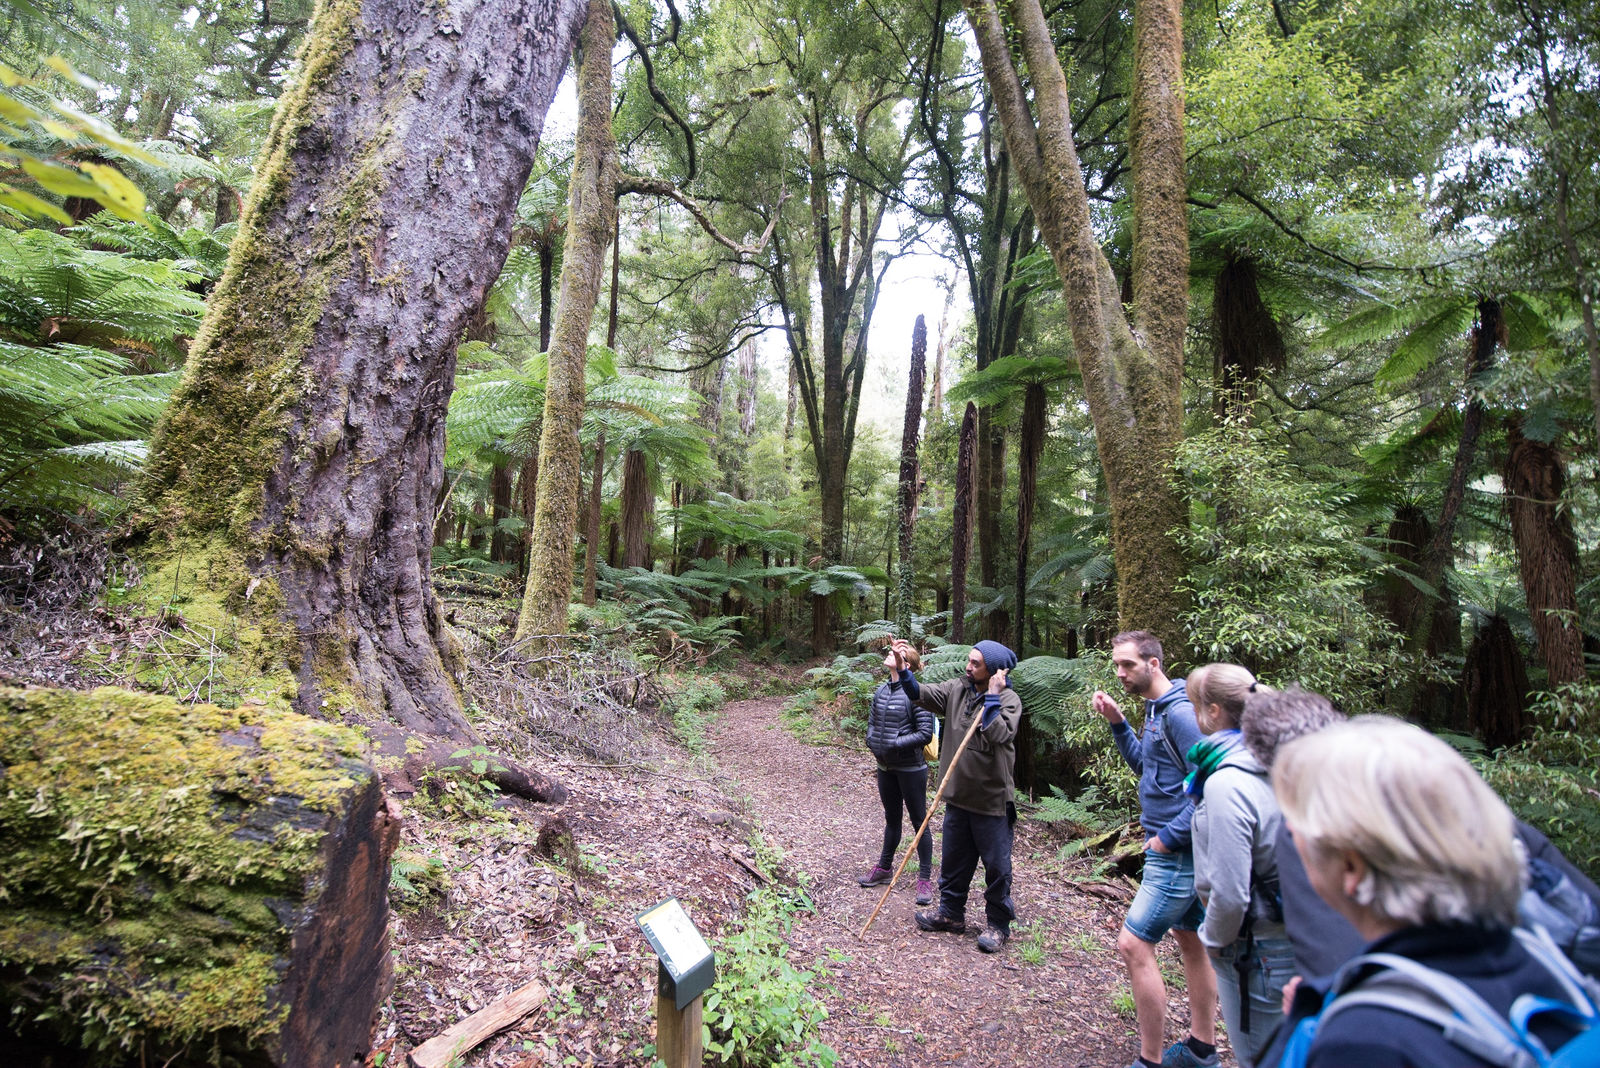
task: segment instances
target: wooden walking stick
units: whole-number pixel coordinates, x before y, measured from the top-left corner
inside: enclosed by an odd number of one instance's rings
[[[885,889],[883,894],[858,936],[863,938],[886,901],[893,887],[916,849],[943,796],[951,774],[983,718],[984,709],[980,707],[975,713],[973,720],[955,753],[948,763],[936,794],[927,814]]]

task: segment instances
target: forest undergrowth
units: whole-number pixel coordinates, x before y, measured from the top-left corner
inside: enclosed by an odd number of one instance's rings
[[[1132,1013],[1111,943],[1130,883],[1102,854],[1079,855],[1082,811],[1047,803],[1020,826],[1018,900],[1024,914],[1009,952],[996,959],[979,956],[970,941],[913,934],[906,888],[894,893],[865,941],[856,935],[877,892],[862,892],[853,879],[875,847],[880,819],[853,699],[826,665],[756,663],[726,655],[713,661],[611,630],[616,620],[590,617],[566,657],[530,660],[509,637],[505,599],[457,593],[450,614],[464,654],[463,692],[484,750],[455,768],[435,769],[402,804],[405,819],[391,879],[394,991],[383,1007],[369,1065],[399,1065],[416,1045],[532,980],[549,992],[540,1008],[465,1057],[466,1066],[653,1064],[656,963],[634,917],[667,897],[679,898],[718,953],[718,982],[707,998],[708,1063],[744,1065],[1096,1063],[1123,1055]],[[143,615],[122,592],[140,579],[104,539],[83,533],[4,559],[0,636],[6,683],[76,687],[113,683],[228,704],[228,635],[200,632],[183,617],[181,598]],[[548,806],[501,795],[484,774],[497,753],[535,766],[569,788],[569,800]],[[981,989],[992,1012],[969,1013],[967,992]]]

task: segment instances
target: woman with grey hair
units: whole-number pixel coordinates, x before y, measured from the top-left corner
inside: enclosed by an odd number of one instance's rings
[[[1386,717],[1366,717],[1329,727],[1288,744],[1275,754],[1273,785],[1302,862],[1317,893],[1367,940],[1365,953],[1398,956],[1460,981],[1503,1018],[1522,994],[1568,1001],[1569,992],[1549,966],[1513,935],[1525,871],[1510,811],[1457,752],[1420,729]],[[1345,1011],[1333,1011],[1338,1001],[1386,970],[1363,957],[1340,970],[1332,1002],[1320,983],[1304,982],[1296,993],[1289,1023],[1322,1012],[1304,1063],[1310,1068],[1484,1068],[1492,1063],[1453,1043],[1438,1025],[1394,1007],[1355,999]],[[1538,1016],[1531,1030],[1549,1049],[1556,1049],[1578,1033],[1558,1017]]]
[[[1187,754],[1194,769],[1186,788],[1195,805],[1192,833],[1196,890],[1206,907],[1198,934],[1217,976],[1219,1001],[1233,1050],[1242,1068],[1254,1066],[1283,1016],[1283,988],[1294,972],[1293,950],[1284,930],[1275,848],[1281,817],[1265,768],[1245,745],[1239,728],[1246,701],[1253,693],[1268,692],[1245,667],[1217,662],[1196,669],[1187,678],[1187,690],[1201,731],[1207,736]]]
[[[1318,896],[1308,879],[1288,829],[1279,822],[1274,847],[1286,934],[1293,948],[1295,975],[1302,977],[1329,977],[1339,966],[1359,952],[1364,942],[1357,930]],[[1239,721],[1243,741],[1262,767],[1270,773],[1280,747],[1346,719],[1324,696],[1292,685],[1283,691],[1259,690],[1249,695]]]

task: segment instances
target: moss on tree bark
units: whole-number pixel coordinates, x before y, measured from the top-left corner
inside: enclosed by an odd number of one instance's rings
[[[212,597],[227,600],[264,629],[286,626],[292,638],[282,654],[296,710],[319,715],[328,707],[385,716],[411,729],[471,738],[452,676],[452,642],[429,584],[432,510],[442,480],[444,414],[453,385],[456,344],[504,261],[514,211],[582,10],[576,0],[471,0],[429,5],[411,0],[327,0],[320,9],[301,57],[302,75],[280,105],[241,226],[175,397],[155,437],[142,498],[148,554],[160,565],[186,552]]]

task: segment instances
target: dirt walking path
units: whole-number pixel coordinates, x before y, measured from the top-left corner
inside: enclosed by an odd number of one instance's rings
[[[818,986],[830,1013],[821,1038],[838,1052],[840,1066],[960,1065],[964,1068],[1126,1066],[1138,1053],[1126,980],[1114,947],[1124,909],[1071,886],[1071,867],[1055,859],[1060,843],[1026,820],[1018,823],[1014,855],[1014,899],[1019,917],[1006,951],[992,956],[978,952],[975,938],[982,927],[982,870],[975,876],[966,936],[923,933],[913,925],[914,859],[863,941],[857,935],[883,891],[861,889],[855,880],[876,859],[883,822],[870,757],[865,751],[802,744],[782,727],[783,698],[770,697],[730,703],[711,732],[711,753],[726,777],[724,789],[747,797],[751,815],[794,867],[809,875],[816,912],[797,921],[792,936],[792,958],[798,967],[826,967],[831,981]],[[1182,976],[1169,942],[1161,959],[1172,993],[1168,1042],[1186,1035],[1186,1005],[1170,978]],[[915,830],[906,830],[902,850]]]

